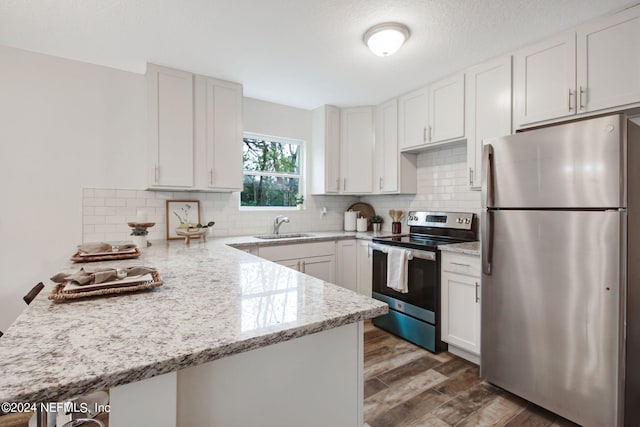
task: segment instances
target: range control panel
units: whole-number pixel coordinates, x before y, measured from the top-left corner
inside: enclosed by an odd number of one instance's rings
[[[449,228],[469,230],[472,228],[474,213],[444,212],[420,211],[410,211],[407,216],[407,225],[410,226]]]

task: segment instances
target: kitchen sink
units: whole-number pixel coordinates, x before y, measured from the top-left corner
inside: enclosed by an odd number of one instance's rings
[[[270,240],[275,239],[298,238],[307,237],[311,237],[315,236],[313,234],[299,233],[286,233],[282,234],[266,234],[253,236],[256,237],[254,238]]]

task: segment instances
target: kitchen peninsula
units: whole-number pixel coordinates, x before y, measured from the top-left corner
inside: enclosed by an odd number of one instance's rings
[[[4,335],[0,344],[0,401],[31,402],[63,401],[96,390],[111,389],[110,425],[114,427],[132,425],[177,426],[202,425],[260,425],[265,426],[308,425],[362,425],[362,320],[388,312],[385,304],[227,246],[221,238],[186,246],[182,241],[158,242],[145,250],[138,260],[92,263],[90,267],[145,265],[157,268],[165,285],[148,292],[56,303],[46,298],[52,287],[47,287],[19,317]],[[83,265],[67,265],[73,272]]]

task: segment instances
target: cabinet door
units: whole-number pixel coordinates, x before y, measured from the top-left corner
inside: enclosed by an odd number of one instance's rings
[[[483,142],[485,138],[497,137],[511,134],[511,101],[512,97],[511,88],[511,57],[509,56],[473,67],[466,72],[466,113],[467,157],[469,186],[473,189],[480,189],[481,183],[481,162],[483,147]]]
[[[399,97],[398,102],[399,130],[399,142],[400,150],[407,148],[421,145],[427,143],[427,129],[429,118],[428,109],[429,105],[428,98],[428,88],[422,88]]]
[[[363,194],[372,193],[373,187],[373,107],[359,107],[355,108],[343,109],[341,116],[341,160],[342,192],[348,194]]]
[[[353,240],[341,240],[337,242],[337,246],[336,279],[335,283],[340,286],[357,292],[357,242],[354,238]]]
[[[372,252],[369,248],[369,240],[358,240],[357,257],[357,292],[368,297],[372,297],[372,275],[373,261]]]
[[[152,187],[194,187],[194,162],[193,113],[193,75],[190,73],[149,64],[147,72],[149,103],[150,137],[149,163],[149,182]]]
[[[324,105],[313,110],[312,115],[312,139],[309,152],[311,161],[310,163],[311,189],[312,194],[332,194],[340,192],[340,110],[336,107],[328,105]]]
[[[304,258],[300,260],[300,270],[301,272],[330,283],[335,283],[335,256],[331,255],[332,256],[324,256]]]
[[[515,107],[516,126],[521,126],[532,123],[576,114],[575,84],[576,66],[576,42],[574,31],[564,35],[518,51],[514,57]]]
[[[480,355],[480,279],[448,272],[442,272],[441,277],[442,307],[442,339],[450,344],[460,348],[476,355]]]
[[[392,192],[398,192],[398,172],[399,165],[398,158],[399,154],[398,139],[398,101],[394,99],[379,105],[376,109],[376,135],[375,140],[376,166],[375,183],[377,192],[383,193]]]
[[[286,260],[274,261],[278,264],[292,269],[297,271],[301,271],[300,268],[301,264],[301,260],[297,259],[289,259],[291,260]]]
[[[577,34],[578,94],[578,112],[588,112],[640,102],[640,8],[637,7],[597,22],[580,28]]]
[[[206,139],[207,187],[212,188],[230,190],[242,190],[242,86],[233,83],[207,78],[206,83]]]
[[[447,79],[442,80],[429,86],[429,99],[430,103],[429,110],[429,125],[427,133],[427,139],[428,143],[434,143],[449,140],[460,139],[464,137],[464,75],[460,74]]]

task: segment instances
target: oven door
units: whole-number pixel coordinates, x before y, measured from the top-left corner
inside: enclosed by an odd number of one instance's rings
[[[372,288],[374,297],[388,303],[391,309],[395,310],[428,322],[435,325],[439,304],[439,269],[437,252],[408,249],[413,258],[407,262],[408,285],[409,293],[402,293],[387,287],[387,254],[383,251],[391,246],[375,243],[370,244],[373,254],[373,275]]]

